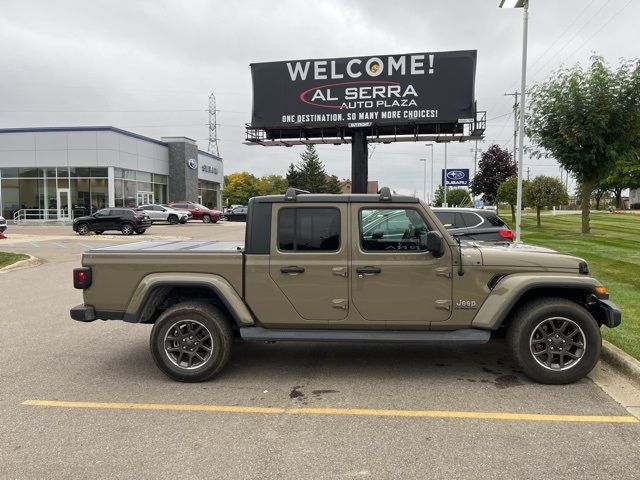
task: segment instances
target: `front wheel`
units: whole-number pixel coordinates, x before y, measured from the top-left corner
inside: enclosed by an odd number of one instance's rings
[[[212,220],[210,215],[206,214],[204,215],[203,215],[202,219],[204,223],[211,223]]]
[[[89,233],[89,229],[88,224],[84,223],[82,223],[77,226],[77,233],[80,235],[86,235]]]
[[[147,229],[138,229],[134,232],[137,234],[144,234],[146,230]]]
[[[602,342],[599,326],[590,313],[581,306],[568,300],[559,298],[544,298],[529,302],[520,308],[511,320],[507,333],[507,339],[511,355],[526,375],[536,381],[548,384],[566,384],[574,382],[586,376],[595,366],[600,356]]]
[[[227,363],[231,355],[233,335],[225,315],[218,309],[204,302],[188,301],[171,306],[157,320],[152,329],[150,340],[151,351],[155,364],[170,378],[184,382],[200,382],[215,376]]]
[[[129,223],[124,223],[121,227],[121,231],[123,235],[131,235],[134,231],[134,226]]]
[[[178,219],[177,215],[170,215],[168,218],[168,223],[172,225],[174,225],[178,223]]]

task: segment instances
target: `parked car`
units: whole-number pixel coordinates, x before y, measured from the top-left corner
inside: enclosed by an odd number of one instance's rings
[[[227,213],[223,214],[227,221],[231,221],[246,222],[247,217],[248,207],[244,206],[239,206],[232,209]]]
[[[106,208],[98,211],[92,215],[76,218],[73,222],[73,230],[82,235],[87,235],[91,230],[97,234],[101,234],[106,231],[113,230],[121,231],[123,235],[130,235],[135,232],[137,234],[143,234],[151,225],[151,220],[148,214],[143,211],[136,211],[132,209],[120,208]]]
[[[4,217],[0,216],[0,232],[4,232],[5,231],[7,227],[7,223]]]
[[[200,204],[192,202],[182,201],[178,202],[169,203],[169,207],[179,209],[184,209],[189,211],[193,215],[193,219],[201,220],[205,223],[215,223],[219,221],[222,215],[221,212],[210,209]]]
[[[497,242],[513,242],[513,232],[498,216],[495,212],[491,210],[467,208],[433,208],[434,213],[447,229],[452,236],[464,238],[464,239]]]
[[[137,208],[137,210],[144,211],[151,219],[152,223],[162,221],[174,225],[179,223],[184,224],[189,220],[189,215],[187,211],[183,210],[177,210],[167,206],[152,204],[147,205],[142,205]]]
[[[245,205],[237,204],[233,204],[223,209],[223,214],[230,213],[236,208],[241,207],[246,207]]]

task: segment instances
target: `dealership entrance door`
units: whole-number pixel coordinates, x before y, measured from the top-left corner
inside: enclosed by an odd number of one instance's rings
[[[137,206],[142,205],[153,204],[154,202],[154,193],[152,192],[138,191],[137,194]]]
[[[70,203],[70,189],[57,189],[57,216],[58,220],[68,220],[71,218],[72,206]]]

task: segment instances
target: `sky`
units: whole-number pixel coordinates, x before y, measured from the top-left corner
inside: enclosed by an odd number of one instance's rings
[[[513,149],[513,97],[503,95],[519,89],[522,52],[522,9],[499,9],[497,0],[358,0],[289,1],[139,0],[42,0],[0,1],[0,128],[94,125],[109,125],[158,139],[165,136],[185,136],[196,139],[201,149],[207,150],[209,94],[216,94],[219,152],[224,161],[225,174],[247,170],[255,175],[284,174],[289,164],[297,161],[304,148],[245,146],[245,124],[250,121],[252,101],[250,63],[259,62],[477,49],[476,98],[479,110],[486,110],[489,119],[484,141],[477,143],[481,151],[494,144]],[[629,0],[530,0],[527,75],[527,86],[542,81],[561,66],[588,65],[590,56],[597,53],[614,66],[622,59],[637,58],[640,2]],[[423,164],[419,159],[428,158],[427,192],[431,192],[430,179],[431,150],[422,143],[406,142],[370,147],[369,178],[402,193],[423,195]],[[317,148],[329,174],[350,178],[351,146],[322,145]],[[449,144],[448,168],[473,168],[473,143]],[[561,175],[555,160],[530,158],[525,152],[524,175]],[[444,145],[434,147],[435,177],[444,165]]]

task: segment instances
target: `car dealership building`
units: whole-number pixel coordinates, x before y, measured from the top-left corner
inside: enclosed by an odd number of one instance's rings
[[[109,126],[89,127],[14,128],[0,130],[0,214],[7,219],[67,220],[73,216],[85,215],[105,207],[132,207],[148,203],[166,203],[176,201],[189,201],[201,203],[210,208],[221,209],[221,192],[223,185],[223,163],[221,158],[198,149],[196,141],[186,137],[164,137],[158,140]]]

